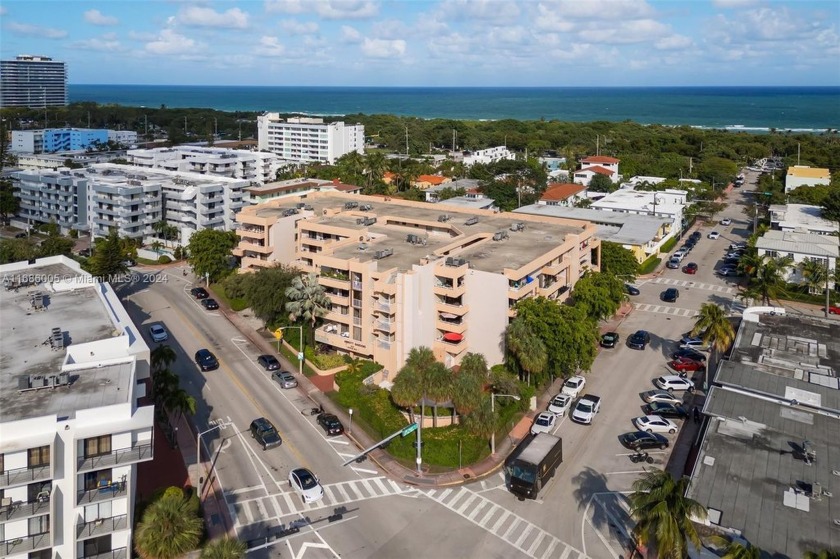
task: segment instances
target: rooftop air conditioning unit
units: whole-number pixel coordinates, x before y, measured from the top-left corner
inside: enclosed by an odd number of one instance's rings
[[[473,225],[479,223],[479,221],[478,217],[471,217],[473,218],[469,218],[464,224],[468,226]]]
[[[493,240],[496,241],[500,241],[509,238],[507,232],[505,231],[498,231],[500,232],[496,232],[493,236]]]
[[[388,257],[394,254],[394,253],[393,249],[386,249],[384,250],[376,251],[374,255],[374,258],[378,260],[381,259]]]
[[[521,222],[516,222],[511,225],[510,230],[515,232],[524,231],[525,228],[525,224]]]
[[[450,220],[452,218],[447,214],[443,214],[439,216],[438,217],[437,221],[440,222],[446,222]]]

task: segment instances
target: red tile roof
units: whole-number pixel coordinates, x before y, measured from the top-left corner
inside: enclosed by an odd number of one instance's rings
[[[417,180],[417,182],[427,182],[433,185],[439,185],[445,182],[447,182],[447,178],[442,176],[434,175],[420,175]]]
[[[550,201],[565,200],[587,189],[583,185],[568,183],[553,183],[548,185],[546,190],[540,200],[543,201]]]
[[[614,171],[605,168],[597,165],[592,166],[588,167],[575,171],[575,175],[584,172],[590,171],[595,173],[609,176],[613,175]]]
[[[591,156],[582,160],[583,163],[595,163],[614,164],[618,164],[621,160],[607,156]]]

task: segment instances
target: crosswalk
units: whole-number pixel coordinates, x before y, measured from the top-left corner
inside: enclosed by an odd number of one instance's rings
[[[709,284],[685,280],[679,280],[675,279],[658,277],[651,280],[649,283],[653,283],[676,287],[681,287],[699,289],[711,291],[719,293],[723,293],[731,295],[737,293],[737,289],[723,285]]]
[[[323,485],[324,497],[319,502],[304,504],[298,495],[290,491],[281,492],[250,499],[238,499],[231,495],[227,495],[232,517],[238,527],[256,522],[269,522],[290,516],[325,508],[334,508],[341,505],[376,498],[395,495],[418,495],[419,491],[414,487],[398,483],[383,476],[379,476]]]
[[[479,494],[464,487],[428,490],[423,491],[428,497],[476,525],[494,534],[529,557],[536,559],[548,559],[552,558],[567,559],[586,558],[585,554],[560,540],[536,525]]]
[[[698,315],[700,313],[695,309],[688,309],[670,306],[671,305],[664,305],[642,304],[634,303],[634,308],[639,311],[659,313],[674,316],[688,317],[692,318]]]

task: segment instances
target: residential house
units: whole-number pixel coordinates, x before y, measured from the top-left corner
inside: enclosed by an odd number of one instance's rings
[[[756,241],[756,248],[759,256],[780,257],[789,257],[793,259],[794,266],[786,272],[786,281],[793,283],[801,283],[805,282],[800,265],[806,261],[814,261],[827,268],[831,277],[837,265],[838,253],[840,249],[840,238],[831,235],[803,233],[792,231],[769,230]],[[833,289],[834,283],[833,279],[829,279],[829,287]],[[814,291],[822,292],[822,288]]]
[[[818,206],[798,204],[786,204],[782,205],[773,205],[769,206],[771,228],[783,231],[791,231],[802,232],[819,235],[836,235],[840,229],[837,222],[830,221],[822,217],[822,209]]]
[[[572,207],[579,200],[586,198],[586,192],[587,188],[582,184],[568,183],[550,183],[547,187],[540,199],[538,203],[544,205]]]
[[[831,180],[830,169],[822,168],[814,168],[807,166],[794,165],[788,168],[785,183],[785,192],[787,193],[801,186],[806,186],[829,185]]]

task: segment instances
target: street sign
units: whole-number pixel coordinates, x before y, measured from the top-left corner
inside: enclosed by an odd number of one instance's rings
[[[415,423],[410,424],[412,425],[407,426],[403,429],[402,430],[400,434],[404,437],[408,435],[417,430],[419,424]]]
[[[766,191],[762,193],[764,194],[762,195],[767,196],[772,196],[772,192]]]
[[[298,359],[299,361],[303,361],[304,359],[304,353],[302,352],[298,352]]]

